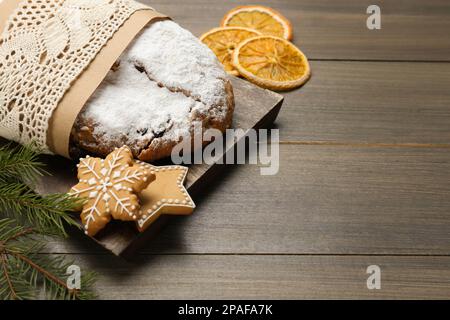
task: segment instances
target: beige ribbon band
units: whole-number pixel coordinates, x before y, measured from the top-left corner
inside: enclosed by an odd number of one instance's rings
[[[18,7],[20,0],[0,0],[0,22],[3,22],[8,20],[8,18],[14,10]],[[7,25],[3,23],[0,23],[0,37],[3,32],[4,28]]]

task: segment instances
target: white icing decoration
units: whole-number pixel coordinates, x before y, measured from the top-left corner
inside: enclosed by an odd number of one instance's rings
[[[89,184],[84,188],[72,188],[70,194],[77,197],[88,192],[90,199],[96,199],[90,207],[84,208],[83,213],[87,213],[85,220],[85,227],[88,231],[90,223],[95,221],[95,216],[101,216],[105,213],[99,210],[99,204],[104,203],[106,213],[110,213],[111,200],[114,200],[114,210],[122,214],[124,213],[134,218],[137,207],[131,201],[130,196],[122,197],[114,190],[120,191],[124,189],[123,184],[123,180],[131,183],[138,182],[142,176],[144,171],[136,169],[129,169],[122,175],[117,176],[114,172],[122,167],[119,161],[124,158],[119,153],[129,149],[124,147],[120,151],[113,154],[111,160],[105,163],[105,167],[102,171],[100,177],[95,170],[95,159],[91,158],[81,159],[79,169],[82,174],[92,176],[89,180],[83,179],[79,182]],[[132,188],[126,188],[127,190],[132,191]]]

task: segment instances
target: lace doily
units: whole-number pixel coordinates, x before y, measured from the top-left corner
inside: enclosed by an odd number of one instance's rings
[[[135,11],[150,8],[132,0],[26,0],[21,2],[7,22],[0,41],[0,136],[24,144],[34,141],[42,152],[51,153],[47,145],[47,137],[48,125],[53,112],[73,81],[79,76],[118,29]]]

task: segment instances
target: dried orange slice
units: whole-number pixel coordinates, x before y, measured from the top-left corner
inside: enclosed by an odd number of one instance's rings
[[[239,27],[224,27],[213,29],[201,36],[200,40],[208,46],[216,55],[225,68],[227,72],[238,77],[239,73],[234,67],[231,62],[234,49],[243,41],[249,38],[261,35],[259,32],[251,29]]]
[[[306,56],[294,45],[290,42],[282,38],[270,36],[261,36],[244,40],[235,50],[233,57],[233,63],[240,74],[252,82],[264,88],[275,90],[289,90],[300,86],[308,80],[311,74],[310,66]]]
[[[245,27],[257,30],[258,31],[265,35],[271,35],[284,38],[288,40],[292,40],[293,34],[292,26],[289,20],[283,16],[283,15],[271,8],[262,6],[239,6],[228,12],[223,19],[221,25],[222,27],[231,26]]]

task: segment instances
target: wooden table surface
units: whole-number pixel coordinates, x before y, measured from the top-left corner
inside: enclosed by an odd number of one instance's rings
[[[280,171],[276,176],[262,177],[257,166],[229,166],[207,193],[197,200],[198,208],[194,216],[176,218],[131,261],[124,261],[104,251],[88,239],[76,233],[68,241],[51,243],[49,252],[56,254],[68,254],[83,268],[95,270],[100,274],[97,291],[100,298],[152,299],[219,298],[297,299],[302,298],[450,298],[450,2],[446,0],[396,0],[382,1],[360,0],[277,0],[268,1],[182,0],[144,1],[198,35],[217,25],[226,11],[237,5],[255,3],[269,5],[281,11],[292,21],[295,31],[295,42],[311,60],[314,77],[303,88],[285,94],[286,100],[276,125],[281,134]],[[382,30],[371,31],[366,28],[366,8],[373,3],[380,5],[382,12]],[[374,264],[381,267],[381,290],[368,290],[366,268]]]

